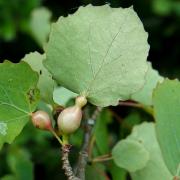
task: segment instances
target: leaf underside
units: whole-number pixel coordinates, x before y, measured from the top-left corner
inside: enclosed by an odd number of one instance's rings
[[[122,140],[113,148],[112,153],[113,158],[115,162],[119,167],[127,169],[130,172],[134,172],[140,169],[144,168],[149,160],[149,152],[144,148],[143,144],[142,144],[137,141],[126,139],[127,140]]]
[[[131,176],[133,180],[161,180],[159,179],[168,180],[173,179],[173,177],[169,171],[163,160],[159,145],[156,138],[155,129],[155,124],[153,123],[149,123],[145,122],[140,125],[136,125],[133,129],[131,134],[124,140],[120,141],[119,144],[123,142],[126,146],[126,148],[124,148],[120,146],[118,147],[122,150],[120,151],[119,152],[119,157],[123,158],[124,154],[127,154],[132,149],[131,151],[133,152],[133,150],[135,154],[131,153],[131,158],[130,158],[126,161],[124,161],[126,166],[125,168],[130,171]],[[148,153],[149,157],[147,162],[146,156],[142,156],[142,157],[137,155],[141,153],[139,152],[144,152],[145,149]],[[140,148],[130,148],[132,147],[133,141],[135,145],[136,144],[141,144],[141,146],[137,146]],[[137,169],[138,166],[142,168]],[[129,160],[129,166],[127,163]],[[133,172],[132,171],[132,170],[137,170]],[[142,153],[142,155],[145,154],[146,153]]]
[[[53,24],[52,29],[47,47],[47,58],[44,62],[45,66],[52,74],[59,84],[76,93],[85,95],[92,104],[102,106],[117,105],[118,100],[124,100],[129,99],[130,95],[134,93],[142,87],[144,83],[144,79],[148,66],[146,61],[149,48],[147,41],[147,35],[140,20],[132,7],[123,9],[124,8],[112,8],[107,5],[97,7],[89,5],[85,7],[80,7],[76,13],[67,17],[61,17],[57,22]]]
[[[163,83],[158,85],[154,92],[153,102],[154,104],[154,112],[156,123],[156,129],[158,140],[159,141],[164,160],[165,160],[167,166],[173,175],[175,175],[180,176],[180,112],[180,82],[177,80],[170,80],[166,79]]]
[[[53,94],[54,88],[56,85],[54,80],[53,80],[51,75],[43,65],[43,62],[46,57],[46,55],[45,54],[41,54],[37,52],[33,52],[28,54],[21,60],[29,64],[33,70],[37,72],[39,75],[39,80],[37,86],[40,91],[41,97],[41,99],[47,103],[48,104],[54,104],[53,98]]]
[[[133,173],[131,173],[131,176],[133,180],[161,180],[159,179],[168,180],[173,179],[173,178],[167,167],[164,162],[156,136],[155,129],[155,124],[153,123],[149,123],[145,122],[140,125],[135,126],[130,136],[128,136],[129,139],[137,141],[141,143],[142,143],[149,153],[149,160],[145,167],[145,168],[142,169]]]
[[[145,79],[145,83],[142,89],[141,89],[134,94],[132,95],[131,99],[136,101],[142,103],[143,105],[150,106],[153,104],[152,101],[153,90],[154,90],[158,83],[163,81],[164,79],[163,77],[159,75],[158,71],[154,70],[152,67],[151,63],[149,61],[149,65],[147,73]]]

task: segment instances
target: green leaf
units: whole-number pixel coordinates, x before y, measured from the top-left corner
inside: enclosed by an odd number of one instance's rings
[[[40,7],[32,11],[30,22],[30,29],[32,34],[41,47],[43,47],[46,43],[48,39],[48,36],[50,32],[50,27],[51,23],[50,22],[52,15],[52,14],[48,9],[44,7]]]
[[[97,118],[96,123],[94,129],[94,133],[93,133],[94,135],[97,147],[101,155],[103,155],[109,153],[109,138],[107,126],[109,120],[112,119],[110,112],[107,110],[103,110],[99,117]]]
[[[142,118],[139,112],[133,110],[131,113],[124,118],[120,125],[119,136],[120,139],[122,139],[126,137],[130,134],[134,126],[141,123]]]
[[[92,180],[92,176],[93,178],[93,180],[107,180],[107,176],[105,170],[105,166],[102,164],[95,163],[97,164],[89,165],[86,167],[86,180]]]
[[[38,79],[38,74],[31,70],[31,68],[24,62],[16,64],[10,63],[9,61],[5,61],[5,62],[0,64],[0,148],[6,142],[11,143],[14,139],[21,131],[24,126],[28,122],[30,113],[34,111],[37,105],[37,102],[39,98],[39,92],[36,88]]]
[[[116,144],[112,151],[112,155],[115,163],[120,167],[126,169],[130,172],[134,172],[140,169],[144,168],[149,160],[149,153],[145,148],[140,142],[128,139],[124,140],[122,140]]]
[[[47,59],[43,62],[47,68],[58,82],[60,84],[66,88],[76,93],[85,95],[91,103],[100,106],[117,105],[119,100],[125,100],[130,98],[130,95],[134,93],[142,87],[144,83],[144,78],[148,68],[146,60],[148,54],[149,46],[147,42],[147,35],[140,20],[132,7],[123,9],[124,8],[112,8],[107,5],[97,7],[89,5],[85,7],[80,7],[76,13],[67,17],[62,17],[54,24],[53,24],[49,42],[47,46]]]
[[[159,141],[164,160],[165,160],[167,166],[172,174],[180,176],[180,172],[177,174],[180,168],[180,115],[179,117],[180,111],[180,82],[177,80],[170,80],[166,79],[163,83],[158,85],[154,92],[154,96],[153,100],[154,106],[154,113],[156,121],[156,129],[158,141]]]
[[[127,139],[133,140],[142,144],[146,149],[149,153],[149,160],[145,167],[144,168],[133,173],[131,173],[131,176],[133,180],[162,180],[169,180],[173,179],[173,178],[166,166],[163,160],[159,145],[157,141],[155,131],[155,127],[154,123],[149,123],[145,122],[147,123],[141,123],[143,124],[134,127],[132,132],[131,134]]]
[[[143,88],[139,91],[138,91],[134,94],[133,94],[131,99],[141,103],[148,106],[152,105],[152,96],[154,88],[157,86],[158,82],[162,82],[164,79],[163,77],[159,75],[158,71],[154,70],[152,67],[151,63],[149,63],[149,67],[146,75],[145,80],[146,81]]]
[[[33,174],[33,165],[30,159],[28,152],[24,150],[16,148],[13,149],[9,151],[7,158],[8,164],[14,174],[15,178],[13,179],[20,180],[32,180],[34,179]]]
[[[50,104],[54,104],[53,97],[53,91],[56,84],[55,84],[54,80],[53,80],[51,75],[46,69],[43,65],[42,63],[46,57],[45,54],[41,54],[37,52],[33,52],[26,55],[22,60],[23,61],[27,62],[31,67],[34,71],[38,72],[39,76],[38,87],[40,91],[41,95],[41,99],[45,101],[46,103]]]
[[[109,168],[107,169],[109,169],[112,176],[112,179],[115,180],[126,180],[127,172],[127,171],[119,167],[113,162],[109,165]]]
[[[70,99],[73,98],[74,98],[78,95],[77,94],[63,87],[56,87],[54,90],[53,94],[53,98],[54,102],[60,105],[65,107]]]

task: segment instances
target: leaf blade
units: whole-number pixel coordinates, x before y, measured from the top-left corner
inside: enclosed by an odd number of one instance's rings
[[[132,8],[123,9],[121,8],[113,9],[108,6],[94,7],[90,5],[83,8],[81,8],[73,15],[69,16],[66,18],[61,17],[58,22],[53,25],[52,30],[47,48],[47,59],[43,62],[47,68],[52,74],[55,79],[64,87],[76,93],[85,95],[91,103],[100,106],[116,105],[120,99],[125,100],[129,98],[131,94],[140,89],[144,82],[144,77],[147,70],[147,65],[146,60],[149,48],[147,41],[147,35],[137,15]]]
[[[6,142],[11,143],[14,139],[21,131],[24,126],[27,122],[29,118],[30,113],[34,111],[37,105],[37,102],[39,98],[39,92],[36,87],[37,81],[38,81],[38,77],[37,73],[33,72],[30,67],[26,63],[22,62],[17,64],[10,63],[9,61],[5,61],[5,62],[0,64],[0,70],[1,68],[0,75],[0,117],[0,148]]]
[[[130,172],[134,172],[140,169],[143,169],[146,165],[149,160],[149,152],[144,148],[142,144],[136,141],[127,139],[126,140],[122,140],[118,143],[115,146],[112,151],[112,154],[114,161],[119,167],[127,169]]]
[[[54,88],[56,85],[51,75],[46,69],[43,65],[43,62],[46,57],[46,55],[45,54],[41,54],[35,51],[35,52],[30,53],[25,56],[22,60],[23,61],[29,64],[33,70],[37,72],[39,75],[39,80],[37,86],[39,88],[41,96],[41,99],[47,103],[52,105],[54,104],[53,97],[53,92]]]
[[[163,159],[158,142],[156,137],[155,128],[155,124],[153,123],[149,123],[145,122],[139,125],[136,125],[133,129],[132,133],[128,137],[127,139],[129,139],[137,141],[142,143],[149,153],[150,157],[149,155],[150,158],[148,162],[144,168],[135,172],[131,173],[131,176],[133,180],[157,180],[161,179],[166,180],[173,179],[173,178],[166,165]]]
[[[164,160],[165,160],[167,166],[173,175],[177,175],[179,165],[180,165],[180,145],[179,141],[180,137],[180,124],[179,117],[180,95],[180,84],[178,80],[170,80],[166,79],[163,83],[158,85],[154,92],[154,96],[153,100],[154,106],[154,111],[156,122],[156,129],[158,140],[159,141]],[[180,174],[178,174],[179,177],[180,175]]]

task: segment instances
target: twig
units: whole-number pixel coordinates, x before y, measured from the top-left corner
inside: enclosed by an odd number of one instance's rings
[[[105,155],[99,156],[91,160],[93,161],[90,162],[94,163],[107,161],[112,160],[112,155],[111,154],[107,154]]]
[[[82,148],[79,154],[79,156],[77,165],[76,170],[76,176],[82,180],[85,180],[85,170],[88,160],[88,151],[91,137],[92,133],[92,131],[95,121],[96,120],[98,115],[102,109],[103,108],[97,107],[92,116],[86,121],[85,130],[84,140]]]
[[[58,141],[62,146],[63,143],[62,141],[57,134],[54,129],[50,129],[50,131]]]
[[[121,101],[120,100],[119,105],[133,107],[141,109],[153,116],[153,108],[150,106],[146,106],[142,104],[131,101],[123,101],[125,102]]]
[[[92,155],[93,149],[96,139],[95,140],[95,135],[93,135],[92,134],[91,139],[89,143],[88,154],[89,157],[88,157],[90,161],[92,159]]]
[[[63,168],[65,172],[66,177],[67,175],[68,180],[81,180],[75,176],[73,172],[72,168],[69,161],[69,154],[71,146],[72,145],[67,144],[65,145],[63,145],[62,148],[62,161],[63,165],[62,169]]]
[[[143,106],[141,104],[129,101],[121,101],[120,100],[119,105],[126,106],[134,107],[139,108],[143,108]]]

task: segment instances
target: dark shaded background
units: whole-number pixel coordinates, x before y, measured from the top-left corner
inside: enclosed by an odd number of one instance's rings
[[[180,4],[180,0],[111,0],[107,1],[101,0],[0,0],[0,59],[1,63],[5,59],[11,60],[13,62],[19,62],[23,58],[26,53],[37,51],[42,52],[42,50],[31,35],[29,34],[28,25],[32,10],[38,7],[44,6],[48,8],[53,14],[52,20],[55,21],[61,15],[67,16],[69,13],[73,13],[77,10],[79,6],[91,3],[94,5],[102,5],[106,3],[110,4],[113,7],[128,7],[133,5],[135,10],[138,14],[144,25],[145,29],[149,34],[150,53],[149,54],[148,60],[152,62],[154,68],[159,70],[160,74],[172,78],[180,77]],[[57,147],[56,141],[51,139],[49,135],[41,135],[30,126],[23,131],[27,134],[19,138],[17,143],[29,150],[32,155],[32,159],[35,164],[35,179],[59,179],[59,177],[64,178],[63,173],[59,171],[60,167],[54,166],[60,162],[59,151]],[[6,174],[10,173],[10,171],[7,167],[6,154],[8,151],[8,146],[5,146],[0,154],[0,177]],[[118,112],[124,118],[130,110],[126,108],[114,108],[113,113]],[[109,129],[113,129],[113,133],[119,134],[119,127],[115,123],[110,125]],[[140,112],[141,116],[146,116],[146,119],[152,119]],[[72,152],[77,152],[76,147]],[[71,160],[76,158],[72,155]],[[124,133],[121,137],[125,137]],[[51,142],[47,142],[50,138]]]
[[[118,6],[127,7],[133,5],[136,12],[137,12],[143,23],[147,32],[149,33],[149,43],[151,47],[148,59],[153,62],[153,66],[159,70],[162,75],[167,75],[170,77],[179,77],[180,75],[179,69],[180,47],[179,43],[180,41],[180,4],[179,0],[111,0],[107,1],[103,0],[25,0],[27,1],[21,0],[0,0],[0,60],[8,59],[14,62],[18,62],[26,53],[37,50],[41,51],[41,50],[31,36],[28,35],[27,30],[27,26],[31,11],[35,8],[40,6],[44,6],[51,10],[53,14],[53,18],[54,22],[60,15],[66,15],[75,12],[79,6],[84,5],[91,3],[94,5],[102,5],[106,3],[110,4],[113,7],[120,7]],[[9,32],[9,35],[3,35],[2,29]]]

